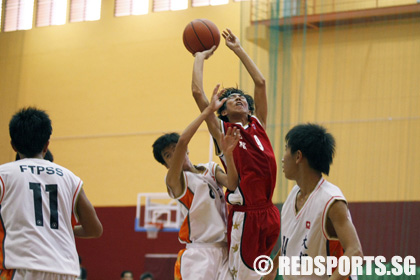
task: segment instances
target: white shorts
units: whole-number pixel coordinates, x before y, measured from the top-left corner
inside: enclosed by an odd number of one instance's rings
[[[180,272],[183,280],[233,280],[228,268],[228,250],[226,246],[221,246],[210,244],[198,244],[195,243],[187,245],[187,248],[184,252],[181,257]]]
[[[229,268],[231,273],[235,279],[242,280],[257,280],[261,279],[261,275],[246,266],[242,260],[241,253],[241,249],[243,229],[243,225],[245,217],[245,212],[235,212],[233,216],[233,222],[232,224],[236,225],[237,230],[231,230],[231,242],[229,254]]]
[[[47,272],[31,270],[21,269],[16,269],[14,275],[12,279],[15,280],[41,280],[39,279],[46,280],[75,280],[76,276],[72,275],[60,274]]]

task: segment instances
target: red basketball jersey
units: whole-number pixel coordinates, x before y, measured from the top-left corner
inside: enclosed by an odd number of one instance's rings
[[[222,129],[224,134],[230,126],[240,128],[241,138],[233,153],[235,165],[240,178],[239,188],[243,197],[243,205],[247,206],[264,204],[271,201],[276,182],[277,168],[275,157],[270,141],[264,129],[259,121],[254,115],[249,118],[249,123],[245,126],[238,124],[222,122]],[[223,154],[221,155],[222,162],[225,165]]]

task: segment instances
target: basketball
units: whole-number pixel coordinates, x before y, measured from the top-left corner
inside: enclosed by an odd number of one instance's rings
[[[207,19],[195,19],[189,23],[185,28],[183,34],[183,42],[187,50],[193,54],[197,52],[201,52],[209,49],[214,45],[218,46],[220,42],[220,34],[219,30],[215,24],[211,21]]]

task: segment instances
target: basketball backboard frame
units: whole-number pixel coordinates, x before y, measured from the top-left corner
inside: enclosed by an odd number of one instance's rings
[[[135,232],[148,232],[148,225],[161,223],[163,227],[158,231],[165,232],[178,232],[181,226],[183,220],[181,210],[177,200],[170,198],[167,193],[138,193],[137,198],[137,202],[135,224]],[[144,212],[142,215],[142,207],[144,204]]]

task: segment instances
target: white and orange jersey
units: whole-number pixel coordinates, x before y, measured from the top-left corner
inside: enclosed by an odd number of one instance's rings
[[[0,165],[0,216],[1,220],[0,233],[0,269],[24,269],[71,275],[77,276],[80,272],[78,256],[75,244],[72,221],[76,220],[75,209],[75,203],[82,187],[83,182],[69,170],[59,165],[43,159],[24,159]]]
[[[330,235],[326,228],[328,216],[328,212],[333,203],[340,200],[348,203],[340,189],[323,178],[321,178],[316,187],[310,195],[302,208],[296,214],[296,198],[300,188],[296,185],[292,190],[286,200],[282,208],[281,214],[282,256],[292,257],[293,256],[308,256],[313,258],[317,256],[334,256],[338,258],[343,255],[343,249],[339,241],[336,237]],[[329,279],[328,275],[321,276],[313,275],[305,275],[303,279]],[[284,279],[302,279],[302,276],[284,276]],[[351,276],[351,279],[357,279],[357,276]],[[351,212],[348,212],[349,217]]]
[[[185,188],[183,194],[175,198],[168,187],[168,192],[171,197],[178,200],[185,218],[179,233],[179,239],[181,243],[211,243],[226,242],[227,226],[227,208],[222,187],[218,184],[215,177],[217,164],[213,162],[205,164],[200,164],[196,166],[202,173],[195,173],[184,171],[184,184]]]

